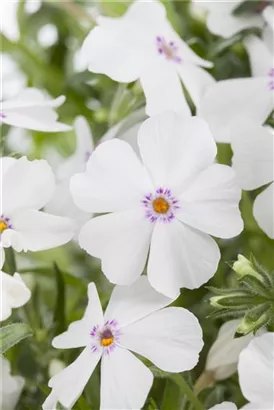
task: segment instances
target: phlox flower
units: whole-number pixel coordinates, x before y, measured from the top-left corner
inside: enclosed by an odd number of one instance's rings
[[[246,119],[236,125],[233,132],[232,147],[234,153],[233,158],[233,168],[236,172],[239,183],[242,188],[246,190],[253,190],[262,186],[269,184],[256,198],[254,202],[253,213],[256,220],[261,229],[271,238],[274,239],[274,130],[258,125],[251,119]]]
[[[252,340],[246,348],[242,351],[240,355],[238,369],[240,386],[243,394],[250,403],[244,406],[242,409],[249,410],[273,410],[274,406],[274,333],[266,333]]]
[[[257,1],[236,0],[228,1],[193,0],[194,3],[198,3],[200,7],[204,7],[207,12],[207,18],[206,23],[208,28],[213,34],[228,38],[243,30],[251,28],[262,28],[264,25],[264,19],[263,14],[265,10],[271,3],[271,1],[261,1],[259,5]],[[237,9],[245,2],[249,4],[249,10],[239,15],[234,14]]]
[[[180,287],[197,288],[208,280],[216,271],[220,256],[219,248],[216,243],[209,235],[225,238],[230,238],[239,234],[243,225],[238,206],[240,191],[235,181],[234,171],[229,167],[214,163],[216,152],[216,145],[206,123],[197,117],[184,119],[175,113],[166,113],[146,120],[139,130],[138,141],[142,162],[136,155],[130,145],[117,139],[103,143],[94,152],[87,165],[86,172],[72,177],[70,187],[74,201],[82,210],[97,213],[109,213],[92,219],[82,228],[79,237],[79,245],[91,255],[101,259],[103,272],[112,283],[123,285],[131,284],[142,274],[149,254],[147,269],[148,279],[154,288],[167,296],[176,297]]]
[[[233,134],[231,128],[241,119],[247,117],[252,119],[259,124],[263,124],[273,110],[274,76],[273,58],[271,53],[263,41],[255,36],[249,36],[245,41],[246,48],[248,53],[253,77],[249,78],[244,78],[232,79],[220,81],[208,88],[204,95],[198,108],[198,115],[205,119],[210,126],[214,137],[217,142],[221,142],[230,143]]]
[[[235,319],[237,320],[231,320],[223,324],[220,329],[217,338],[211,347],[208,354],[204,371],[212,373],[213,380],[223,380],[233,375],[237,370],[237,366],[240,353],[254,337],[253,334],[246,335],[240,338],[234,338],[235,332],[241,320]]]
[[[114,409],[138,409],[142,408],[153,382],[153,373],[132,352],[136,353],[148,359],[162,370],[170,372],[180,372],[192,369],[198,361],[199,353],[203,345],[201,327],[193,314],[182,308],[171,307],[166,308],[173,300],[157,293],[149,284],[146,277],[141,277],[134,285],[127,287],[115,287],[105,313],[103,313],[95,285],[91,282],[88,287],[89,302],[82,319],[71,324],[67,331],[53,339],[53,346],[62,349],[85,347],[79,357],[70,365],[51,379],[49,385],[53,390],[43,405],[43,410],[52,410],[58,401],[66,408],[71,409],[82,393],[97,364],[101,361],[101,410]]]
[[[98,17],[97,21],[98,25],[90,33],[83,44],[82,55],[87,62],[90,72],[105,74],[117,82],[128,83],[140,79],[147,102],[146,109],[147,114],[151,115],[168,110],[181,111],[186,115],[190,115],[190,110],[180,82],[182,81],[196,106],[205,89],[215,81],[211,75],[200,67],[212,67],[212,63],[201,58],[193,52],[189,46],[183,41],[173,29],[167,19],[164,5],[157,1],[133,1],[124,15],[118,18]]]
[[[56,247],[66,243],[74,236],[74,223],[71,219],[54,216],[40,211],[50,199],[54,191],[55,185],[54,175],[46,161],[42,160],[28,161],[25,156],[17,160],[13,158],[3,157],[1,160],[1,179],[0,224],[0,232],[1,266],[3,266],[4,260],[4,248],[12,246],[18,252],[23,251],[40,251]]]
[[[21,376],[11,376],[11,367],[9,361],[1,356],[0,357],[0,374],[1,378],[0,389],[0,408],[4,410],[13,410],[15,409],[20,396],[24,387],[25,381]]]
[[[12,276],[0,271],[0,291],[1,295],[0,316],[0,321],[6,320],[11,314],[13,308],[18,308],[26,304],[29,300],[31,296],[31,292],[25,284],[20,275],[16,273]]]
[[[16,98],[0,102],[0,125],[3,123],[17,127],[45,132],[60,132],[70,130],[70,127],[57,121],[58,116],[54,109],[58,107],[64,103],[66,97],[62,96],[52,100],[46,97],[42,91],[34,88],[26,88],[19,93]]]

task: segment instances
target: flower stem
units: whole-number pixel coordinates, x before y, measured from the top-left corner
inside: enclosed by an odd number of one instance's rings
[[[10,247],[5,249],[6,260],[6,264],[8,268],[8,273],[10,274],[14,274],[17,270],[16,261],[14,251],[12,247]]]
[[[196,410],[205,410],[204,406],[203,405],[198,398],[194,393],[188,384],[183,377],[179,374],[169,374],[169,376],[168,376],[173,382],[177,384],[177,385],[183,393],[187,396],[189,400],[193,405],[195,409]]]

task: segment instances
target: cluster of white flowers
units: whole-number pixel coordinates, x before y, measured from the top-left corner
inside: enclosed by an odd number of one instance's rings
[[[272,54],[263,39],[252,35],[246,38],[245,45],[250,61],[252,77],[217,81],[205,70],[212,67],[212,63],[202,59],[179,37],[168,21],[164,5],[156,0],[145,2],[136,0],[120,18],[98,17],[97,25],[88,35],[83,45],[82,55],[90,72],[104,74],[118,82],[129,83],[139,79],[145,95],[148,118],[125,130],[119,123],[105,135],[96,148],[87,121],[81,117],[75,119],[76,151],[68,160],[59,159],[53,171],[46,160],[29,160],[24,158],[1,157],[1,189],[0,234],[1,268],[5,261],[5,249],[11,247],[17,252],[40,251],[63,245],[73,239],[90,255],[101,260],[102,272],[115,287],[104,314],[95,284],[88,285],[88,304],[82,319],[71,324],[67,331],[53,339],[53,346],[60,349],[83,348],[79,357],[70,365],[52,377],[49,383],[52,391],[43,405],[43,410],[54,410],[58,403],[71,410],[82,393],[97,364],[101,361],[101,409],[141,409],[153,383],[153,373],[134,353],[142,356],[164,371],[177,373],[192,369],[197,364],[203,344],[202,330],[195,316],[184,308],[166,307],[176,300],[182,288],[195,289],[207,282],[217,270],[221,255],[218,244],[212,237],[227,239],[240,235],[243,225],[239,205],[241,189],[252,190],[269,184],[257,197],[254,203],[254,216],[259,226],[270,238],[274,239],[273,207],[274,193],[274,170],[273,131],[264,124],[273,109],[274,73]],[[233,321],[225,324],[209,353],[205,369],[216,381],[229,377],[238,369],[242,392],[249,402],[245,409],[273,409],[274,338],[272,333],[233,339],[238,323]],[[0,123],[20,128],[45,132],[60,132],[70,130],[70,126],[58,122],[55,110],[66,100],[63,95],[53,100],[38,89],[24,89],[17,97],[1,103]],[[247,18],[239,17],[233,11],[243,0],[231,2],[202,2],[207,10],[207,25],[214,34],[229,37],[248,27],[262,28],[271,18],[273,10],[266,0],[258,13]],[[12,309],[28,303],[31,293],[18,273],[11,275],[1,271],[1,322],[10,317]],[[3,401],[12,393],[15,403],[23,387],[23,380],[11,376],[8,362],[1,358],[4,370]],[[217,164],[217,142],[232,144],[233,156],[232,167]],[[235,410],[236,405],[226,402],[211,409]],[[196,108],[197,116],[191,116],[190,99]]]

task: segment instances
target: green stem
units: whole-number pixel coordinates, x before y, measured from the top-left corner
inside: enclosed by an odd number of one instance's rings
[[[12,247],[10,247],[5,249],[5,254],[6,260],[5,262],[7,266],[8,272],[9,274],[13,274],[18,271],[17,270],[16,261],[14,251]]]
[[[193,405],[195,409],[196,410],[205,410],[203,405],[198,398],[194,393],[188,384],[180,374],[169,374],[168,376],[173,382],[177,384],[177,385],[183,393],[187,396],[189,400]]]

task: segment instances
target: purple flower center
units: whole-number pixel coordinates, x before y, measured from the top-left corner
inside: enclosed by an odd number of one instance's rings
[[[0,120],[6,118],[6,115],[2,112],[0,112]]]
[[[104,348],[104,354],[110,354],[114,350],[116,346],[119,341],[119,337],[121,334],[118,324],[117,320],[108,320],[101,328],[98,324],[92,328],[90,335],[92,339],[92,343],[91,348],[92,352],[97,352],[100,348]]]
[[[274,90],[274,68],[272,68],[269,70],[268,77],[270,78],[269,85],[270,90]]]
[[[173,61],[177,63],[181,62],[181,58],[178,54],[178,48],[175,43],[174,41],[167,41],[164,37],[160,36],[156,36],[156,46],[159,54],[164,56],[167,60],[169,60]]]
[[[141,202],[145,208],[145,217],[152,223],[157,221],[165,223],[170,223],[175,217],[176,210],[180,208],[179,202],[172,194],[171,189],[161,187],[156,190],[155,194],[150,193],[143,198]]]
[[[12,229],[12,226],[10,222],[10,218],[6,217],[3,215],[1,215],[0,218],[0,235],[7,229]]]

